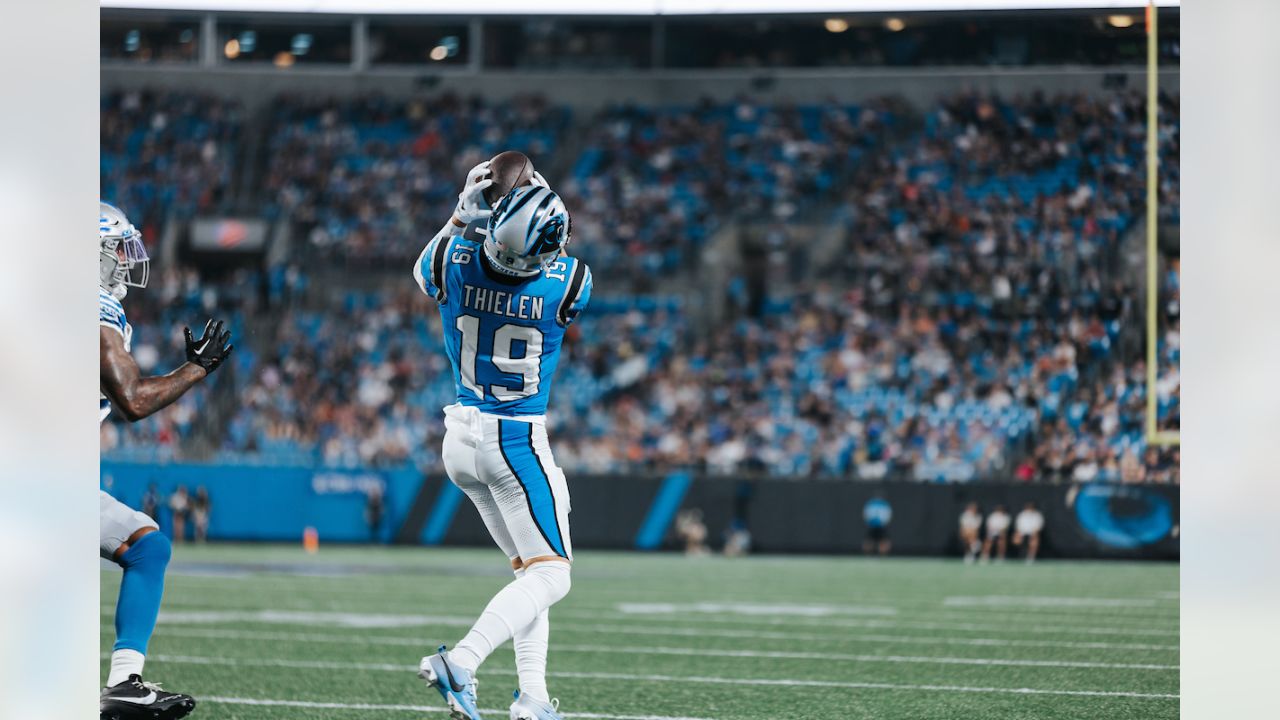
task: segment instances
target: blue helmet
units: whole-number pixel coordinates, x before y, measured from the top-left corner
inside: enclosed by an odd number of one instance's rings
[[[560,254],[562,248],[569,242],[571,233],[571,219],[563,200],[553,191],[544,186],[531,185],[514,188],[498,202],[488,221],[488,234],[484,244],[484,252],[499,272],[518,277],[530,277],[538,274]]]

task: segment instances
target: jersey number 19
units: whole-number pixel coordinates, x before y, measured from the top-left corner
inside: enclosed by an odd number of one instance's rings
[[[493,336],[491,358],[493,364],[500,372],[523,376],[522,386],[517,389],[498,384],[489,385],[489,394],[500,401],[511,401],[534,395],[538,392],[543,341],[543,334],[538,328],[508,323],[498,327]],[[460,373],[462,384],[482,400],[486,398],[485,389],[478,384],[476,368],[480,335],[480,317],[465,314],[457,317],[455,326],[462,333]],[[522,357],[512,357],[515,341],[523,341],[525,347]]]

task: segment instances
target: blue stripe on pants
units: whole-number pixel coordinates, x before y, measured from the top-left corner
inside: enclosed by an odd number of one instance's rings
[[[562,539],[556,504],[549,478],[534,449],[533,442],[533,423],[515,421],[499,420],[500,450],[505,461],[524,491],[532,519],[547,543],[558,556],[568,559]]]

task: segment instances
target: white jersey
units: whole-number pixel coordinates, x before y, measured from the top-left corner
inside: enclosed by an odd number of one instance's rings
[[[121,334],[126,352],[131,352],[131,346],[132,326],[128,323],[122,303],[104,288],[100,287],[99,299],[100,311],[100,326],[109,327]],[[110,405],[106,396],[100,392],[100,424],[110,414]]]
[[[986,521],[987,531],[989,535],[997,535],[1002,534],[1007,531],[1011,520],[1010,516],[1005,512],[999,511],[995,511],[988,516]]]
[[[1015,523],[1016,531],[1022,535],[1029,535],[1037,533],[1042,530],[1044,523],[1043,515],[1039,511],[1033,510],[1023,510],[1017,515]]]
[[[976,532],[980,529],[982,522],[982,518],[980,514],[976,512],[966,512],[960,515],[959,523],[961,530],[967,531]]]

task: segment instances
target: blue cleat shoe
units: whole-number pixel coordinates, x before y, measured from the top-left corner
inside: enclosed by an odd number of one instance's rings
[[[449,662],[446,651],[446,646],[441,645],[437,654],[422,658],[418,675],[441,694],[451,710],[450,720],[483,720],[479,712],[476,692],[477,682],[473,673]]]
[[[559,703],[558,699],[552,699],[548,704],[528,697],[522,697],[518,690],[514,692],[515,701],[510,708],[510,720],[563,720],[558,713]]]

